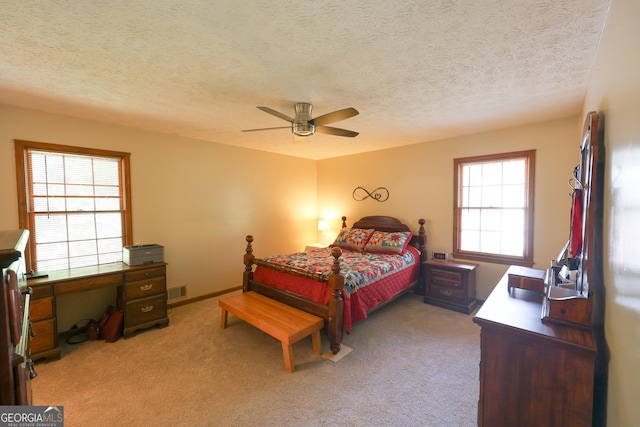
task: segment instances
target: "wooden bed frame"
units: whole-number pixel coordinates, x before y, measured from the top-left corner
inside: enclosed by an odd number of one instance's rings
[[[340,248],[335,247],[331,250],[331,254],[334,258],[331,275],[325,275],[313,273],[290,267],[271,263],[255,257],[252,249],[253,235],[246,236],[247,245],[244,257],[245,270],[243,274],[243,292],[253,291],[317,316],[325,320],[325,326],[330,344],[330,349],[334,354],[338,354],[343,339],[344,321],[344,302],[341,292],[344,286],[344,277],[340,271],[339,257],[343,254]],[[321,304],[287,291],[278,289],[253,280],[253,265],[270,268],[322,282],[326,282],[331,290],[331,297],[327,305]],[[410,289],[417,288],[415,292],[421,292],[423,288],[422,262],[427,259],[426,246],[425,219],[419,219],[419,235],[414,235],[410,243],[420,251],[420,272],[419,279],[389,299],[368,310],[369,313],[391,301]],[[411,231],[409,227],[396,218],[384,216],[367,216],[354,223],[352,228],[372,229],[388,232]],[[342,216],[343,228],[346,228],[346,217]]]

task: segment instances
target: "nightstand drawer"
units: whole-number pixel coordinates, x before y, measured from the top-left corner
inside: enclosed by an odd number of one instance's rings
[[[447,287],[460,288],[462,287],[463,280],[462,273],[457,271],[443,270],[436,268],[431,268],[430,272],[431,274],[431,283],[435,285]]]
[[[466,291],[463,289],[456,289],[449,286],[439,286],[432,284],[428,289],[428,296],[435,298],[445,299],[452,302],[465,302],[466,295]]]

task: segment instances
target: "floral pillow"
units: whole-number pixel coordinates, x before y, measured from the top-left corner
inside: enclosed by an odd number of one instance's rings
[[[372,253],[393,254],[404,254],[406,248],[410,241],[412,236],[412,232],[385,232],[375,231],[366,244],[364,252]]]
[[[343,229],[336,238],[333,245],[341,248],[355,251],[362,252],[367,242],[375,230],[373,229],[359,229]]]

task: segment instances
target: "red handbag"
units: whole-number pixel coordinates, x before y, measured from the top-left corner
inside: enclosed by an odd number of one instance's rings
[[[100,339],[100,331],[98,322],[92,319],[91,319],[87,325],[86,328],[86,332],[89,340],[94,341]]]
[[[122,309],[114,306],[109,306],[102,318],[99,324],[99,329],[101,337],[107,342],[115,342],[122,336],[124,320],[124,314]]]

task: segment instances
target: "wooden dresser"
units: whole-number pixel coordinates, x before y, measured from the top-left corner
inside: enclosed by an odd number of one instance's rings
[[[473,319],[481,328],[480,390],[478,408],[478,425],[489,427],[512,426],[605,426],[606,419],[609,351],[604,332],[605,287],[603,269],[603,225],[604,169],[603,118],[598,112],[589,112],[585,121],[581,143],[580,162],[573,172],[572,213],[568,241],[548,269],[544,271],[511,266]]]
[[[487,427],[514,426],[592,426],[592,418],[597,349],[591,330],[541,322],[543,296],[538,293],[522,289],[508,287],[508,270],[473,319],[481,328],[480,396],[479,401],[478,425]]]
[[[117,287],[119,300],[124,310],[124,326],[123,335],[126,337],[138,330],[157,325],[166,326],[169,322],[167,314],[166,263],[157,263],[134,266],[129,266],[123,263],[114,263],[104,265],[81,268],[72,270],[51,272],[48,277],[28,280],[33,293],[31,322],[35,336],[31,343],[33,360],[61,357],[58,342],[56,296],[108,287]]]
[[[31,405],[31,393],[30,380],[36,375],[30,358],[29,341],[30,336],[29,321],[30,292],[26,285],[25,266],[23,256],[28,239],[29,232],[25,230],[12,230],[8,231],[0,231],[0,267],[2,271],[2,289],[0,296],[0,405]]]

